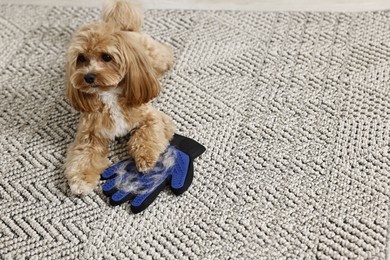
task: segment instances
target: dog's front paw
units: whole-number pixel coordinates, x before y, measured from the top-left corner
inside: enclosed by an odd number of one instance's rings
[[[97,186],[99,178],[99,175],[93,175],[93,176],[85,174],[78,174],[69,179],[69,183],[70,189],[72,194],[77,195],[83,195],[81,196],[87,195],[92,192],[95,187]]]
[[[85,196],[92,192],[96,185],[96,184],[89,183],[81,180],[77,182],[71,182],[69,183],[70,189],[72,194],[77,195]]]
[[[143,173],[147,173],[151,171],[155,166],[159,157],[160,153],[154,149],[143,146],[133,146],[130,150],[130,155],[134,160],[138,171]]]
[[[156,157],[151,156],[147,155],[149,156],[139,156],[134,158],[136,165],[137,168],[139,172],[146,173],[150,172],[155,166],[157,162],[158,156]]]

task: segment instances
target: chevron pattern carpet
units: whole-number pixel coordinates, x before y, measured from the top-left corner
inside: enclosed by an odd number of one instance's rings
[[[176,65],[163,80],[164,90],[156,105],[174,118],[180,133],[200,141],[208,150],[196,163],[194,183],[180,198],[165,190],[150,208],[138,215],[130,214],[129,204],[111,208],[99,188],[93,195],[82,198],[70,197],[62,167],[67,145],[72,142],[79,117],[65,101],[63,72],[65,49],[71,34],[79,25],[99,19],[99,10],[91,8],[47,7],[4,5],[0,7],[0,148],[1,156],[0,199],[0,259],[274,259],[278,258],[357,259],[384,259],[386,252],[390,190],[390,94],[390,12],[348,14],[344,13],[269,13],[216,11],[147,11],[144,29],[157,39],[171,44],[175,51]],[[110,159],[115,162],[126,157],[125,139],[119,139],[112,145]]]

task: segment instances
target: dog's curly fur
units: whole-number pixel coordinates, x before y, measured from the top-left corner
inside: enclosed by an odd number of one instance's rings
[[[65,164],[65,174],[68,180],[72,193],[84,195],[92,191],[97,184],[102,171],[109,166],[108,153],[108,143],[116,137],[123,136],[132,131],[128,146],[129,155],[133,157],[139,171],[146,172],[153,168],[159,156],[166,148],[174,132],[174,125],[170,117],[159,111],[148,102],[158,96],[160,89],[158,78],[173,65],[173,57],[171,48],[154,40],[140,31],[143,20],[143,15],[138,7],[124,0],[108,0],[103,8],[103,21],[83,26],[73,35],[68,49],[66,75],[66,95],[71,105],[80,112],[80,121],[75,140],[69,147]]]

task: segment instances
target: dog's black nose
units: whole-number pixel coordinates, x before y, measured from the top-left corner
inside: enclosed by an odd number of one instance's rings
[[[88,73],[84,75],[84,79],[88,84],[92,84],[95,80],[96,79],[96,75],[92,73]]]

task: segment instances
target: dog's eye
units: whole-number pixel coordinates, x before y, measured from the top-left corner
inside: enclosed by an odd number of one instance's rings
[[[103,61],[108,62],[112,60],[112,57],[110,55],[106,54],[102,54],[101,58],[102,58]]]
[[[86,61],[86,59],[84,55],[80,54],[79,54],[77,58],[77,63],[81,63]]]

